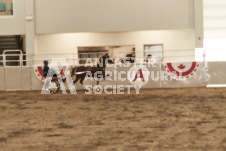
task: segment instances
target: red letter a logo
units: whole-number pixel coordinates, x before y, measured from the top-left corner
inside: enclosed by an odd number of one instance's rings
[[[145,82],[142,71],[142,69],[139,69],[136,74],[134,79],[133,82],[137,80],[137,78],[141,78],[143,83],[144,82]]]

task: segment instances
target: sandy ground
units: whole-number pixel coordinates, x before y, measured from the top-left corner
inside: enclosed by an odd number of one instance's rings
[[[84,95],[83,91],[76,95],[64,95],[60,93],[52,95],[41,95],[39,91],[27,92],[0,92],[0,151],[88,151],[92,150],[105,151],[150,151],[154,150],[159,151],[166,150],[187,151],[226,151],[226,88],[184,88],[182,89],[158,89],[142,90],[138,96],[133,90],[132,94],[116,95],[108,95],[104,94],[100,95]]]

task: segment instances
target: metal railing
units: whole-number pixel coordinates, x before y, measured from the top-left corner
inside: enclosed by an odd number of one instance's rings
[[[17,66],[24,66],[22,65],[23,61],[23,54],[21,50],[5,50],[1,56],[0,56],[2,59],[0,63],[2,63],[2,66],[8,66],[12,65]],[[12,59],[6,59],[9,57],[14,58]],[[9,53],[11,54],[6,54]],[[19,59],[14,59],[17,58]]]
[[[75,66],[84,65],[79,62],[85,62],[87,58],[79,58],[80,53],[65,53],[45,54],[33,54],[31,55],[27,54],[23,54],[21,51],[17,50],[5,50],[1,56],[0,54],[0,66],[8,67],[9,66],[13,66],[13,63],[17,65],[14,66],[20,66],[20,67],[24,66],[43,65],[43,61],[46,60],[51,61],[53,57],[54,58],[65,58],[69,65],[71,66]],[[166,62],[170,62],[191,61],[196,61],[196,57],[203,58],[202,61],[205,61],[206,54],[205,56],[204,50],[199,56],[195,55],[195,51],[191,49],[189,50],[164,50],[163,55],[165,56],[152,56],[157,60],[162,60],[157,63]],[[136,51],[135,53],[135,57],[129,57],[135,60],[135,62],[138,60],[142,62],[146,62],[146,58],[143,57],[145,52],[146,51]],[[18,57],[18,59],[7,59],[11,57]],[[81,53],[84,54],[98,54],[96,53]],[[9,54],[7,53],[12,53],[15,52],[14,54]],[[101,53],[105,55],[105,52]],[[125,58],[121,58],[122,60]],[[126,52],[121,52],[124,53]]]

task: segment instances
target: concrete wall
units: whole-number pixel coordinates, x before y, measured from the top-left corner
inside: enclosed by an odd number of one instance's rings
[[[226,74],[226,70],[225,68],[226,64],[225,60],[224,62],[222,61],[218,61],[220,62],[207,62],[208,76],[208,84],[211,85],[226,85],[226,80],[225,76]]]
[[[22,71],[21,69],[23,68],[19,67],[7,67],[9,68],[5,68],[5,79],[4,77],[5,85],[5,90],[9,91],[22,90],[22,82],[23,84],[22,77]]]
[[[66,53],[77,53],[77,47],[84,46],[113,46],[134,45],[136,50],[136,57],[143,57],[144,53],[143,51],[144,45],[151,44],[163,44],[163,56],[165,57],[164,61],[166,62],[171,61],[169,62],[184,61],[194,61],[195,57],[194,55],[195,43],[195,36],[194,30],[165,30],[157,31],[159,30],[151,31],[124,32],[108,33],[78,33],[58,34],[54,34],[36,35],[36,39],[35,54],[43,54]],[[43,60],[48,56],[43,55]]]
[[[55,45],[60,46],[57,50],[62,49],[58,52],[74,52],[77,45],[87,46],[88,45],[112,45],[127,44],[131,45],[135,44],[137,49],[143,49],[143,43],[150,44],[162,44],[166,41],[166,37],[172,39],[172,44],[164,43],[164,47],[168,50],[177,49],[194,49],[194,47],[202,47],[202,37],[203,33],[202,22],[202,4],[202,0],[144,0],[140,1],[134,0],[113,0],[95,0],[91,1],[77,0],[69,0],[65,1],[55,0],[14,0],[14,16],[0,16],[0,35],[25,35],[26,47],[27,54],[32,54],[38,51],[42,52],[51,47],[48,46],[41,50],[40,48],[46,44],[40,46],[40,42],[36,45],[38,49],[35,49],[34,41],[35,34],[37,34],[36,41],[40,41],[39,34],[48,34],[63,33],[67,32],[72,33],[77,32],[80,37],[71,43],[70,38],[67,46],[65,47],[66,44],[58,43],[54,43]],[[144,34],[138,34],[138,37],[143,36],[142,39],[146,37],[146,36],[150,38],[150,31],[154,30],[156,30],[151,33],[152,39],[146,42],[133,37],[132,40],[126,40],[125,37],[131,39],[128,35],[136,35],[135,32],[125,33],[125,31],[145,31],[149,31]],[[182,30],[188,28],[190,33],[186,35],[180,36],[176,34],[168,31],[173,30]],[[117,40],[108,41],[115,37],[124,41],[118,43]],[[109,33],[97,34],[91,34],[87,32],[107,32]],[[175,40],[178,40],[177,47],[169,47],[166,45],[175,45]],[[163,39],[161,40],[155,40],[157,36]],[[59,40],[56,37],[50,41]],[[159,34],[155,32],[158,31],[163,30]],[[82,35],[78,32],[86,32]],[[106,34],[108,39],[101,39],[102,37],[106,38]],[[83,39],[83,42],[80,42],[79,38]],[[62,37],[68,37],[66,34]],[[120,35],[120,38],[116,37]],[[76,38],[72,38],[73,41]],[[188,45],[186,42],[188,39]]]
[[[226,22],[225,18],[226,14],[226,1],[224,0],[203,0],[204,4],[204,25],[205,39],[225,39],[226,37]]]
[[[37,34],[59,33],[72,32],[104,32],[127,31],[153,30],[182,29],[194,29],[195,24],[194,23],[195,18],[194,11],[194,1],[203,1],[201,0],[122,0],[94,0],[90,1],[82,0],[69,0],[65,1],[59,0],[36,0],[35,3],[36,31]]]
[[[44,83],[38,79],[38,78],[35,74],[33,67],[2,67],[4,68],[0,68],[0,75],[2,75],[2,82],[0,82],[0,90],[12,91],[13,90],[40,90],[41,93],[41,91]],[[197,70],[196,74],[192,77],[188,79],[180,81],[174,80],[169,80],[171,79],[167,73],[164,75],[161,74],[160,71],[165,71],[163,64],[156,63],[155,66],[146,67],[149,71],[154,72],[154,77],[150,75],[149,80],[146,84],[141,87],[144,88],[161,88],[184,87],[202,87],[206,85],[205,80],[204,69],[204,64],[203,62],[199,62],[199,68],[197,68]],[[109,71],[113,72],[111,77],[109,79],[103,80],[99,84],[103,86],[108,85],[132,85],[128,79],[127,77],[128,71],[133,67],[133,63],[128,67],[119,67],[121,66],[113,67],[107,67],[105,72]],[[86,78],[83,85],[81,85],[78,81],[75,86],[77,90],[84,90],[85,87],[84,85],[91,85],[94,87],[96,85],[96,81],[90,80],[91,79],[86,80]],[[125,78],[125,80],[120,79],[117,74],[121,71],[125,71],[126,72],[122,74],[121,78]],[[162,76],[167,76],[167,79],[162,80]],[[113,77],[117,75],[116,79]],[[65,83],[66,88],[67,88],[67,84]],[[72,78],[75,79],[75,77]]]
[[[25,33],[25,0],[14,0],[13,3],[14,6],[13,10],[13,16],[0,16],[0,35],[24,35]]]
[[[3,67],[0,67],[0,78],[1,76],[2,80],[0,80],[0,91],[5,90],[5,79],[4,81],[5,77],[5,71]]]

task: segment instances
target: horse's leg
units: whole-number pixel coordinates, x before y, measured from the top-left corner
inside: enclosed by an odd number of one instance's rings
[[[75,69],[75,67],[74,67],[71,72],[71,76],[72,78],[74,74],[75,76],[75,71],[74,73]]]
[[[103,79],[106,80],[105,71],[105,70],[102,71]]]
[[[72,82],[75,84],[81,77],[80,75],[76,75],[76,79]]]
[[[97,84],[98,85],[99,85],[100,79],[98,77]]]
[[[83,82],[85,78],[86,74],[82,74],[80,82],[83,86]]]

